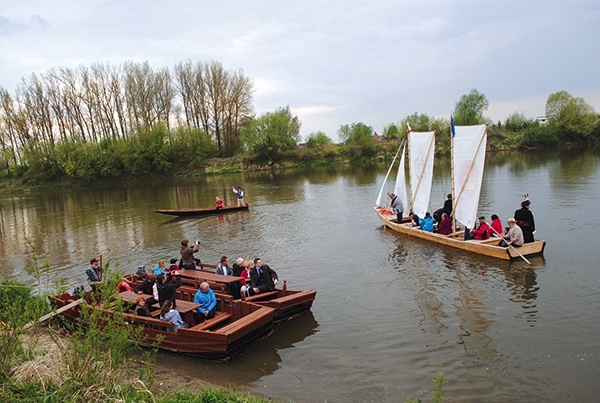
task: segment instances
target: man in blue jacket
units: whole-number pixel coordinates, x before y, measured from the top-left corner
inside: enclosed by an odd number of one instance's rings
[[[215,316],[217,302],[216,297],[212,289],[210,289],[208,282],[202,282],[199,289],[194,297],[194,303],[201,305],[196,309],[195,318],[196,323],[200,323]]]

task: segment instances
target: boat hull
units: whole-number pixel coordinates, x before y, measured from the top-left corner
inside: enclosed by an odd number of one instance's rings
[[[498,237],[482,241],[464,241],[463,234],[458,234],[454,236],[449,236],[423,231],[419,228],[414,228],[404,224],[398,224],[395,220],[395,215],[388,214],[386,209],[375,207],[375,211],[378,216],[385,226],[401,234],[415,238],[422,239],[439,244],[452,247],[474,253],[504,260],[514,260],[522,258],[519,254],[526,257],[542,255],[547,241],[541,240],[535,240],[534,242],[524,244],[521,248],[504,247],[496,246],[499,241]]]
[[[230,319],[208,329],[180,328],[177,333],[168,330],[165,326],[171,323],[157,319],[125,313],[106,311],[107,315],[121,315],[126,319],[122,322],[130,325],[143,327],[142,336],[140,344],[147,347],[155,347],[165,350],[222,361],[226,361],[243,351],[251,345],[267,337],[272,333],[274,314],[274,309],[241,301],[236,304],[222,304],[220,312],[230,315]],[[72,302],[78,298],[69,294],[65,294],[55,297],[51,297],[51,303],[54,308],[59,308]],[[61,317],[74,324],[79,325],[80,307],[75,307],[61,313]],[[101,309],[85,305],[82,309]]]
[[[208,208],[194,209],[155,209],[154,212],[162,214],[178,216],[192,216],[213,215],[217,215],[234,212],[241,211],[245,211],[249,210],[248,204],[243,206],[225,206],[221,209]]]

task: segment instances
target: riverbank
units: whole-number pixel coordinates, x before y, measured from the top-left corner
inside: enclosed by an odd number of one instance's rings
[[[0,180],[0,191],[10,193],[33,192],[56,188],[87,187],[92,184],[99,185],[114,183],[138,182],[140,180],[147,180],[194,177],[238,173],[266,171],[270,170],[304,168],[386,162],[391,161],[398,147],[398,141],[382,141],[377,143],[376,153],[372,155],[363,155],[359,152],[340,145],[332,147],[307,149],[301,148],[283,153],[277,160],[269,161],[259,161],[250,154],[245,154],[224,158],[213,158],[205,160],[201,167],[194,169],[178,167],[173,167],[169,172],[155,172],[138,175],[123,174],[110,177],[100,177],[91,181],[82,179],[65,177],[52,179],[30,178],[4,178]],[[496,154],[518,150],[528,153],[550,148],[543,145],[536,147],[524,147],[518,144],[511,144],[491,141],[492,145],[487,152],[491,154]],[[436,157],[443,158],[448,155],[448,148],[442,147],[436,150]],[[566,143],[558,146],[570,148],[581,147],[579,143]]]

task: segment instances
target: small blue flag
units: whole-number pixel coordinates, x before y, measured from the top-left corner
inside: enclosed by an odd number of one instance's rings
[[[451,116],[451,131],[452,137],[455,137],[455,128],[454,123],[453,116]]]

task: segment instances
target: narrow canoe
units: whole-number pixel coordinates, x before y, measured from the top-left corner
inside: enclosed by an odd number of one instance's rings
[[[547,241],[537,239],[531,243],[527,243],[518,248],[498,246],[499,238],[492,238],[485,240],[477,241],[473,240],[465,241],[463,230],[449,235],[440,234],[423,231],[419,228],[414,228],[406,224],[398,224],[395,215],[391,214],[388,209],[384,209],[375,207],[375,211],[385,226],[401,234],[415,238],[422,239],[474,253],[501,259],[506,260],[514,260],[522,258],[519,254],[526,257],[542,255]]]
[[[228,361],[231,357],[240,353],[252,344],[269,336],[272,332],[274,313],[272,308],[241,301],[234,304],[220,299],[218,303],[216,317],[199,324],[188,323],[189,328],[180,328],[178,332],[174,334],[172,323],[153,317],[140,316],[129,312],[121,313],[107,310],[91,303],[82,304],[62,312],[61,317],[74,324],[78,324],[81,309],[90,309],[101,310],[104,315],[122,315],[124,319],[123,324],[143,327],[141,345],[176,352],[217,360]],[[68,305],[79,298],[65,292],[63,295],[51,297],[51,303],[55,309]],[[89,293],[85,300],[91,299]]]
[[[154,212],[163,214],[179,216],[192,216],[201,215],[222,214],[239,211],[245,211],[249,209],[248,204],[243,206],[225,206],[221,209],[209,208],[191,209],[155,209]]]

